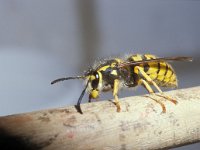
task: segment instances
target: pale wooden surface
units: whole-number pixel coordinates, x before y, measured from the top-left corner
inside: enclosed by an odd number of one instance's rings
[[[163,101],[166,105],[167,112],[165,114],[161,114],[162,109],[159,104],[150,99],[143,96],[139,96],[123,98],[121,100],[122,112],[118,113],[116,112],[116,108],[112,102],[108,101],[89,103],[82,105],[83,114],[79,114],[73,106],[64,108],[45,110],[23,114],[0,117],[0,148],[7,146],[7,148],[13,147],[16,149],[32,149],[57,150],[88,149],[103,149],[107,150],[116,149],[158,149],[174,147],[200,141],[200,87],[189,88],[189,89],[176,90],[166,93],[179,101],[176,106],[172,103],[163,99]]]

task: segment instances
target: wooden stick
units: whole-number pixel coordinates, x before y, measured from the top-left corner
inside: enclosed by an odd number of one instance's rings
[[[166,106],[166,113],[161,113],[162,109],[159,104],[147,97],[143,96],[139,96],[123,98],[120,100],[122,112],[118,113],[114,104],[110,101],[96,102],[84,104],[82,106],[83,114],[78,113],[74,106],[62,108],[46,110],[22,114],[0,117],[0,149],[32,149],[57,150],[90,149],[103,149],[107,150],[114,149],[160,149],[176,147],[200,141],[200,87],[191,88],[171,91],[166,93],[177,100],[178,104],[176,105],[164,99],[159,97]]]

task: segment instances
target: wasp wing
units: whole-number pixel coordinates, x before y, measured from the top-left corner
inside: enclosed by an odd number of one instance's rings
[[[167,61],[191,61],[194,59],[191,57],[162,57],[160,58],[155,58],[147,60],[133,61],[132,62],[130,61],[125,62],[118,64],[118,68],[122,68],[122,67],[134,65],[138,65],[146,63],[154,62]]]

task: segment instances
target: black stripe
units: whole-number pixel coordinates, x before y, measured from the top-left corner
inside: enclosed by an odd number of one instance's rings
[[[171,78],[173,76],[174,72],[171,70],[172,73],[171,74],[169,78]]]
[[[165,70],[166,68],[164,76],[166,76],[166,75],[168,71],[168,65],[166,63],[166,67]]]
[[[160,63],[158,61],[157,65],[158,63],[157,69],[158,67],[157,73],[157,77],[153,80],[156,80],[158,77],[158,75],[160,71]]]
[[[160,70],[160,63],[158,61],[158,65],[157,68],[158,66],[157,74],[159,74]]]
[[[166,64],[165,72],[163,80],[160,82],[163,82],[165,80],[167,72],[168,72],[168,65]]]
[[[175,72],[171,71],[172,72],[170,76],[169,75],[169,80],[168,81],[163,84],[166,85],[171,81],[171,77],[172,77],[174,73]]]
[[[144,69],[144,72],[148,72],[149,68],[150,67],[148,63],[144,63],[143,65]],[[142,60],[148,60],[148,58],[144,55],[140,56],[142,57]]]

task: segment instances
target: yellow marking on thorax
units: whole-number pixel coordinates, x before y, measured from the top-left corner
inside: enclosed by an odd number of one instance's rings
[[[104,71],[111,66],[108,65],[106,65],[98,69],[98,71]]]
[[[112,67],[112,68],[116,66],[116,63],[114,62],[112,63],[111,63],[110,67]]]
[[[113,59],[117,62],[110,63],[112,64],[109,66],[113,67],[116,67],[116,64],[119,63],[123,62],[121,59],[117,58]]]
[[[141,55],[140,54],[136,54],[136,55],[131,56],[130,55],[129,60],[134,61],[141,61],[142,59]],[[139,73],[138,69],[134,68],[134,71],[137,75]],[[143,69],[142,65],[140,65],[142,68]]]
[[[110,73],[113,75],[116,75],[117,77],[117,72],[118,71],[114,70]]]
[[[133,61],[141,61],[142,59],[142,58],[140,54],[137,54],[130,57]]]
[[[115,60],[119,63],[123,62],[123,60],[118,58],[115,58]]]

